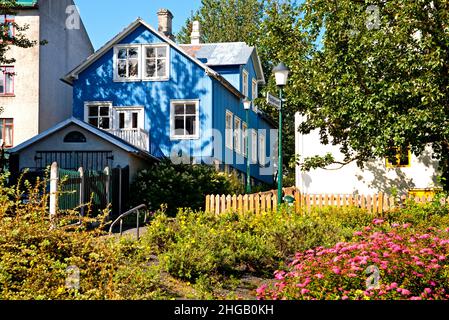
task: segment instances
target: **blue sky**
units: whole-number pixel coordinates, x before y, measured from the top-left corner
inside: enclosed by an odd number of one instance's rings
[[[95,49],[100,47],[112,38],[138,17],[142,18],[153,26],[157,28],[157,11],[161,8],[167,8],[174,14],[173,26],[175,35],[184,24],[186,19],[190,16],[192,12],[199,8],[201,0],[165,0],[161,1],[153,0],[128,0],[124,1],[114,0],[74,0],[80,11],[81,17],[85,25]]]

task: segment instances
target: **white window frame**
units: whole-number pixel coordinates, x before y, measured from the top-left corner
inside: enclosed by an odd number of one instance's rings
[[[247,149],[249,140],[248,127],[248,126],[246,122],[243,122],[242,125],[242,153],[245,158],[247,158]]]
[[[258,135],[259,139],[259,162],[260,166],[266,166],[266,138],[265,133],[261,132],[260,131]]]
[[[142,106],[127,106],[125,107],[113,107],[114,121],[114,129],[121,130],[131,130],[144,129],[144,107]],[[132,126],[132,113],[138,113],[138,127],[133,129]],[[125,115],[125,128],[120,129],[120,113],[124,113]],[[129,126],[126,125],[128,124]]]
[[[252,145],[251,154],[251,158],[253,163],[256,164],[258,163],[258,134],[256,130],[254,129],[252,129],[252,137],[251,141]]]
[[[247,70],[245,69],[243,69],[242,74],[242,94],[246,97],[250,96],[249,95],[249,74]]]
[[[199,106],[199,102],[201,102],[197,99],[193,99],[189,100],[170,100],[170,139],[173,140],[194,140],[199,139],[200,135],[200,127]],[[195,135],[176,135],[174,131],[175,131],[174,127],[175,123],[174,109],[175,105],[179,105],[177,104],[195,104],[196,120]]]
[[[118,45],[114,47],[113,62],[114,81],[117,82],[131,82],[140,81],[142,77],[142,46],[138,44],[125,44],[123,45]],[[118,72],[118,53],[120,49],[128,49],[130,48],[137,48],[138,54],[138,73],[137,77],[133,78],[123,77],[119,77]]]
[[[89,118],[94,118],[89,116],[89,107],[97,106],[104,107],[108,107],[109,109],[109,118],[110,120],[109,125],[109,129],[104,129],[97,126],[97,128],[104,130],[110,130],[114,128],[114,121],[112,101],[86,101],[84,104],[84,121],[89,124]]]
[[[239,117],[235,116],[234,119],[234,148],[235,152],[241,154],[242,152],[241,147],[242,149],[242,138],[241,131],[242,121]]]
[[[232,150],[233,150],[234,135],[233,131],[234,121],[233,117],[233,113],[228,110],[226,111],[225,122],[225,143],[226,147]],[[228,115],[230,118],[230,128],[228,128]]]
[[[164,44],[162,43],[160,44],[156,44],[142,45],[142,80],[147,81],[165,81],[169,80],[170,76],[170,49],[168,44]],[[148,48],[159,48],[161,47],[165,47],[166,51],[166,75],[163,77],[147,77],[146,74],[146,61],[147,63],[146,50]],[[157,57],[156,60],[157,62]]]
[[[253,104],[252,102],[253,111],[256,112],[257,112],[258,108],[254,101],[258,98],[258,83],[256,79],[252,79],[252,98]]]

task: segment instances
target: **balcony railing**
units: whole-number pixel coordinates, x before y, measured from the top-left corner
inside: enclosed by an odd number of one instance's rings
[[[113,129],[107,131],[110,132],[110,133],[122,139],[135,146],[136,147],[148,152],[149,150],[149,133],[146,131],[142,129]]]

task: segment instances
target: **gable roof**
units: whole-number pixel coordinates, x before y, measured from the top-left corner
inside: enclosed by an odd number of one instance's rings
[[[173,48],[182,54],[196,64],[205,70],[206,74],[218,81],[239,98],[244,98],[243,94],[222,76],[197,59],[186,53],[179,45],[161,33],[156,30],[150,25],[140,18],[138,18],[93,54],[77,67],[68,73],[62,80],[68,84],[73,85],[73,80],[77,79],[79,74],[89,67],[89,66],[100,58],[127,36],[134,31],[140,26],[143,25],[153,33],[159,37]]]
[[[265,80],[261,64],[255,47],[250,47],[244,42],[228,42],[226,43],[214,43],[192,44],[181,44],[180,47],[191,56],[199,60],[208,66],[222,66],[245,65],[247,64],[250,58],[252,57],[257,76],[257,80],[262,83],[265,83]]]
[[[39,134],[17,146],[8,150],[9,153],[17,153],[30,146],[42,140],[48,136],[57,132],[73,124],[80,127],[106,141],[125,151],[135,155],[153,160],[159,160],[153,156],[149,153],[136,147],[124,140],[110,133],[93,126],[76,118],[72,117]]]

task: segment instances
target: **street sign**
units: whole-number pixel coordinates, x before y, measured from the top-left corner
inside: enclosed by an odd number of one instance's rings
[[[271,95],[271,94],[267,92],[267,103],[279,109],[281,108],[281,101],[280,99],[276,97]]]

